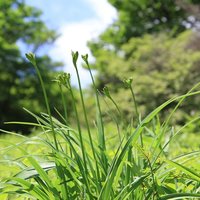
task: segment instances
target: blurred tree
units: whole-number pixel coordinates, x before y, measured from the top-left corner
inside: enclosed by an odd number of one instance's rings
[[[147,33],[154,33],[162,31],[166,32],[174,36],[188,28],[197,27],[199,26],[200,14],[200,2],[193,0],[122,0],[108,0],[117,10],[118,14],[118,18],[112,25],[108,27],[106,31],[101,34],[98,41],[95,45],[102,45],[108,48],[111,47],[117,50],[120,46],[122,44],[126,43],[130,38],[135,37],[139,37]],[[91,46],[92,51],[94,46]]]
[[[189,0],[125,0],[108,0],[118,10],[118,19],[100,35],[98,39],[92,41],[88,44],[95,59],[95,61],[92,67],[97,70],[97,77],[98,86],[100,90],[107,84],[112,86],[114,98],[120,103],[126,115],[130,114],[131,102],[131,97],[128,91],[122,87],[122,82],[123,78],[133,77],[134,88],[140,108],[141,113],[149,112],[157,106],[174,95],[183,94],[197,82],[200,81],[199,77],[200,73],[200,56],[199,52],[200,47],[198,30],[200,21],[200,2]],[[200,103],[200,100],[196,99],[195,101],[191,102],[184,107],[181,112],[192,112],[191,108]],[[194,28],[194,33],[185,30]]]
[[[106,62],[108,67],[98,76],[99,86],[103,83],[107,85],[113,94],[113,97],[119,104],[127,117],[133,110],[133,102],[130,91],[125,88],[122,80],[129,78],[131,76],[133,79],[133,86],[141,114],[147,114],[155,108],[169,99],[178,95],[184,94],[200,80],[200,42],[192,43],[195,41],[199,41],[200,37],[198,33],[194,33],[190,31],[185,31],[175,38],[171,38],[165,34],[153,35],[147,34],[141,37],[133,38],[123,45],[121,47],[123,54],[116,55],[114,52],[109,52],[105,53],[109,58]],[[183,110],[178,113],[182,115],[177,116],[177,120],[182,121],[183,113],[193,114],[197,111],[193,108],[198,108],[200,103],[200,99],[198,95],[196,97],[191,97],[192,101],[188,100],[183,104],[182,109]],[[168,108],[169,109],[175,105],[171,104]]]
[[[0,128],[12,129],[15,130],[26,131],[28,127],[12,125],[4,126],[3,122],[16,120],[19,121],[26,121],[31,119],[21,108],[24,107],[38,113],[44,109],[43,97],[40,85],[38,79],[37,79],[35,70],[31,64],[26,61],[16,43],[20,41],[24,45],[28,45],[35,53],[43,45],[51,43],[59,36],[54,31],[47,28],[45,24],[41,21],[40,17],[42,13],[38,9],[26,5],[23,0],[7,0],[5,1],[0,1],[0,78]],[[37,58],[44,79],[47,84],[46,86],[51,100],[52,108],[55,104],[54,103],[58,102],[60,98],[58,97],[59,93],[52,80],[55,75],[51,74],[57,67],[62,65],[62,63],[55,63],[47,56],[41,56]]]

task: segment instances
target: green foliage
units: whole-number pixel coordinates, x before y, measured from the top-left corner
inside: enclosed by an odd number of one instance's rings
[[[102,118],[100,101],[95,82],[93,82],[93,87],[96,99],[97,110],[97,116],[95,120],[96,126],[96,130],[92,129],[87,121],[88,112],[86,109],[86,103],[82,93],[81,85],[79,85],[80,98],[82,103],[82,107],[85,113],[86,129],[81,126],[75,101],[73,101],[73,108],[76,114],[77,130],[70,127],[68,120],[60,121],[52,117],[48,108],[48,113],[41,116],[28,112],[38,120],[34,125],[41,129],[41,133],[31,138],[19,135],[21,138],[20,143],[14,144],[7,140],[8,146],[1,149],[2,155],[5,159],[0,162],[6,162],[18,166],[19,170],[14,176],[4,177],[1,182],[0,193],[1,198],[18,199],[23,199],[28,198],[42,200],[50,199],[55,200],[81,199],[96,200],[144,199],[148,200],[159,199],[163,200],[168,199],[187,198],[194,199],[200,197],[199,190],[200,173],[199,164],[199,157],[200,153],[199,149],[181,155],[175,156],[170,152],[171,143],[179,137],[180,133],[184,134],[185,128],[198,120],[194,118],[182,127],[170,127],[169,123],[177,109],[186,98],[195,96],[200,94],[199,88],[200,83],[196,84],[193,88],[184,95],[173,98],[167,101],[152,111],[149,115],[138,121],[136,127],[131,123],[122,129],[119,129],[122,139],[118,138],[118,132],[112,126],[111,133],[107,133]],[[74,94],[70,84],[70,76],[67,74],[61,74],[56,80],[60,86],[67,87],[73,100]],[[177,104],[162,125],[158,116],[160,112],[173,102]],[[21,152],[21,156],[17,159],[11,159],[5,155],[14,150]],[[33,147],[40,147],[42,152],[28,152],[27,146],[34,145]],[[73,56],[75,68],[78,69],[76,64],[78,57],[77,51]],[[27,55],[37,69],[36,61],[32,59],[31,54]],[[125,81],[131,91],[131,78]],[[90,71],[90,66],[87,61],[87,57],[82,57],[89,69]],[[121,125],[124,121],[118,121],[116,125]],[[108,90],[106,89],[109,98],[112,98]],[[45,88],[42,86],[45,98]],[[80,76],[77,70],[77,79]],[[94,130],[97,134],[91,134]],[[144,142],[138,139],[142,137]],[[94,80],[91,72],[91,79]],[[66,116],[61,116],[64,120]],[[112,146],[108,145],[111,141]],[[48,103],[48,99],[44,100]],[[43,86],[43,79],[41,83]],[[112,99],[113,103],[116,101]]]
[[[27,126],[4,126],[3,122],[19,120],[19,118],[23,121],[27,120],[30,121],[31,119],[22,109],[23,106],[37,113],[44,109],[43,99],[39,81],[36,76],[36,72],[32,65],[28,64],[24,57],[22,56],[19,48],[16,44],[19,42],[27,46],[35,52],[44,45],[51,43],[58,37],[55,31],[48,29],[40,17],[42,13],[38,10],[25,4],[23,0],[9,0],[0,2],[0,75],[0,89],[1,93],[0,100],[0,128],[10,129],[14,130],[27,131]],[[59,95],[58,90],[60,89],[51,81],[54,77],[52,73],[57,67],[63,65],[60,63],[55,63],[47,56],[41,56],[37,58],[38,63],[42,66],[40,70],[44,78],[49,84],[44,87],[48,88],[48,92],[51,99],[52,104],[58,103]]]
[[[131,76],[133,80],[132,84],[137,97],[136,100],[139,106],[140,113],[146,114],[170,98],[186,93],[193,85],[199,81],[199,69],[200,57],[199,34],[190,31],[186,31],[173,38],[165,34],[150,35],[148,34],[138,38],[132,38],[125,44],[121,46],[121,51],[117,54],[113,51],[102,49],[96,50],[98,53],[98,58],[93,67],[98,70],[97,80],[99,89],[102,90],[104,85],[108,85],[112,89],[113,97],[122,108],[124,113],[129,114],[131,113],[130,109],[132,104],[131,99],[131,95],[124,86],[122,80]],[[195,114],[196,110],[193,108],[198,107],[200,102],[198,97],[194,97],[191,101],[189,100],[182,105],[179,116],[176,117],[179,122],[183,121],[184,113],[191,114]],[[169,106],[165,109],[169,110],[172,106]]]
[[[101,48],[101,46],[105,47],[111,45],[117,49],[123,44],[129,41],[133,37],[139,37],[145,34],[149,33],[149,34],[161,32],[166,32],[171,35],[176,35],[187,29],[186,28],[186,24],[191,28],[196,26],[200,19],[198,13],[199,3],[191,0],[122,0],[108,0],[117,10],[118,14],[118,19],[110,26],[109,26],[105,32],[101,34],[98,41],[93,43],[93,45],[97,44],[96,45]],[[189,16],[193,16],[193,19],[189,18]]]
[[[123,0],[108,0],[117,9],[118,19],[112,24],[100,35],[98,39],[92,41],[88,44],[96,61],[91,67],[97,71],[97,86],[101,92],[105,85],[111,86],[113,97],[122,108],[124,116],[132,117],[130,113],[131,104],[131,95],[123,86],[122,79],[132,77],[134,90],[136,94],[140,114],[146,114],[159,105],[173,96],[183,94],[192,87],[195,83],[199,81],[199,51],[200,47],[199,42],[199,33],[198,24],[200,20],[199,15],[199,9],[200,5],[199,1],[187,0]],[[181,124],[186,113],[189,114],[196,112],[193,108],[199,104],[198,97],[183,105],[176,119]],[[191,33],[188,29],[196,30]],[[169,110],[171,106],[169,106],[164,110]]]

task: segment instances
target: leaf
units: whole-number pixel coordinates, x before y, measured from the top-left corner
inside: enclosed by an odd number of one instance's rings
[[[200,182],[200,175],[196,173],[196,172],[191,169],[187,168],[187,167],[180,164],[176,162],[168,160],[166,160],[167,163],[175,167],[181,171],[182,171],[189,176],[191,176],[189,177],[196,181]]]
[[[114,200],[124,199],[128,198],[128,197],[131,193],[132,192],[140,186],[141,184],[150,174],[148,174],[143,176],[142,176],[135,179],[132,183],[125,186],[117,196]]]
[[[27,181],[16,177],[12,177],[11,180],[15,181],[19,184],[26,190],[28,191],[28,193],[32,195],[38,199],[42,200],[46,200],[49,199],[49,198],[46,193],[41,190],[38,186],[31,183]]]
[[[39,176],[39,174],[37,170],[35,168],[31,167],[27,167],[27,168],[15,175],[15,177],[23,179],[29,179],[34,177],[35,176]],[[51,162],[47,162],[43,163],[39,163],[40,166],[45,172],[54,168],[55,168],[55,163]]]
[[[195,197],[199,199],[200,198],[200,194],[185,193],[174,193],[172,194],[165,195],[161,197],[160,196],[160,200],[176,199],[183,199],[183,197],[188,198],[195,198]]]

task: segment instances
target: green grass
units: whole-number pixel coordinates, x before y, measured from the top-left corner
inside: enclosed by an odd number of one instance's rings
[[[55,119],[50,113],[48,99],[46,92],[43,87],[45,100],[47,107],[47,114],[42,113],[39,117],[28,111],[39,122],[34,124],[40,131],[34,136],[30,137],[12,136],[16,138],[15,144],[10,142],[1,149],[2,162],[4,167],[10,166],[9,173],[5,173],[1,179],[0,194],[0,199],[22,199],[61,200],[76,199],[121,200],[130,199],[143,200],[158,199],[162,200],[167,199],[200,199],[200,158],[199,143],[197,142],[195,146],[190,147],[189,143],[194,143],[183,136],[192,137],[197,140],[197,137],[185,132],[190,125],[196,123],[198,119],[193,119],[182,127],[171,127],[170,122],[179,106],[187,97],[199,94],[198,88],[200,84],[195,85],[187,94],[171,99],[154,110],[142,120],[140,118],[136,98],[133,91],[131,78],[124,82],[129,89],[133,97],[133,104],[137,116],[136,123],[132,122],[128,125],[123,124],[123,114],[107,88],[104,89],[105,95],[116,108],[120,120],[110,125],[104,124],[102,114],[100,99],[90,68],[87,55],[82,57],[89,70],[93,83],[94,94],[96,101],[96,111],[95,128],[91,127],[86,108],[86,104],[81,86],[77,64],[78,52],[72,54],[73,63],[76,70],[79,86],[80,96],[86,128],[81,126],[79,114],[70,81],[70,75],[63,73],[56,80],[60,86],[64,112],[64,116],[60,115],[61,120]],[[77,127],[72,128],[68,122],[67,111],[65,100],[64,88],[69,89],[73,102],[73,107],[75,114],[75,120]],[[172,102],[177,102],[177,105],[162,124],[159,119],[159,113]],[[42,85],[43,81],[33,54],[27,54],[28,58],[36,68]],[[1,140],[2,143],[9,140],[6,138]],[[2,171],[6,171],[5,167]]]

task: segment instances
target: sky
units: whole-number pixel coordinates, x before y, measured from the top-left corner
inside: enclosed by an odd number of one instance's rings
[[[41,17],[45,23],[49,28],[54,29],[60,34],[60,36],[53,45],[49,47],[46,53],[50,55],[52,59],[56,61],[60,61],[64,62],[64,71],[71,73],[72,77],[72,85],[77,85],[77,83],[74,69],[72,65],[71,56],[71,51],[78,51],[80,55],[89,54],[89,61],[92,61],[93,59],[87,46],[87,41],[97,38],[99,34],[105,30],[107,26],[113,22],[117,18],[117,14],[115,9],[105,0],[40,0],[26,0],[26,3],[42,10],[43,14]],[[87,87],[91,83],[88,71],[81,68],[81,63],[79,62],[81,78],[82,83],[83,87]]]

